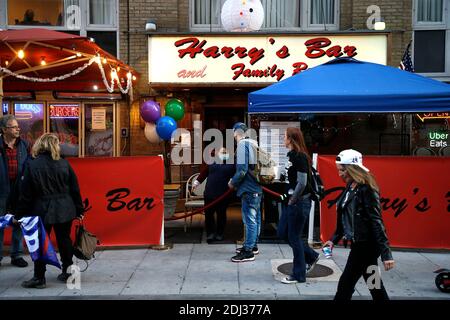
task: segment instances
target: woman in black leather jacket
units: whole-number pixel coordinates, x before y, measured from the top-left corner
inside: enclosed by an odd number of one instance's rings
[[[54,228],[62,263],[62,273],[56,278],[65,283],[70,275],[67,271],[68,267],[72,265],[73,249],[70,235],[72,222],[75,218],[82,219],[84,210],[76,175],[68,162],[60,157],[60,151],[59,140],[56,135],[48,133],[38,138],[32,149],[32,154],[35,159],[28,162],[21,183],[19,201],[14,217],[19,220],[22,216],[31,215],[40,216],[48,236]],[[46,284],[45,277],[46,267],[45,262],[37,260],[34,264],[34,277],[22,283],[24,288],[45,288]]]
[[[337,228],[331,240],[327,241],[324,245],[332,247],[344,238],[344,246],[351,242],[351,250],[343,273],[338,284],[335,300],[350,300],[357,282],[363,275],[374,300],[389,300],[388,296],[380,276],[377,260],[380,255],[386,271],[394,268],[394,262],[382,218],[378,187],[374,178],[362,163],[362,155],[358,151],[350,149],[341,152],[336,159],[336,165],[340,177],[346,182],[347,186],[340,196],[336,204],[337,210]]]

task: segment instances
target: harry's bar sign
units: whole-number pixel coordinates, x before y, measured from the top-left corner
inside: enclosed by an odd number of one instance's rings
[[[385,64],[387,59],[387,35],[373,34],[363,35],[307,36],[237,36],[233,37],[227,36],[204,37],[196,36],[177,37],[173,36],[149,36],[149,83],[261,83],[276,82],[328,61],[337,57],[354,57],[359,60]]]

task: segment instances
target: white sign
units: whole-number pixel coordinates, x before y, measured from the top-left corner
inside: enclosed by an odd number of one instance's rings
[[[260,127],[259,136],[260,140],[259,143],[261,148],[271,154],[272,159],[276,162],[282,172],[288,164],[288,160],[287,153],[290,151],[285,147],[284,140],[285,132],[288,127],[295,127],[300,128],[300,121],[295,122],[267,121],[260,121]]]
[[[106,130],[106,109],[104,108],[92,108],[92,130]]]
[[[352,57],[356,59],[386,65],[387,61],[387,34],[366,34],[350,35],[294,35],[272,36],[262,35],[222,36],[218,35],[212,36],[189,35],[183,36],[163,36],[155,35],[149,36],[149,83],[187,83],[191,84],[200,83],[271,83],[279,81],[310,68],[324,63],[338,57]]]

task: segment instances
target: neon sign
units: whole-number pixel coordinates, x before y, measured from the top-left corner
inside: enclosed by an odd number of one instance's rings
[[[50,118],[78,118],[79,116],[79,106],[77,105],[51,105],[49,109],[50,111]]]
[[[449,144],[447,144],[447,140],[449,135],[448,133],[432,132],[429,132],[428,135],[428,136],[430,140],[430,147],[445,147]]]
[[[446,119],[450,118],[450,113],[448,112],[444,113],[430,113],[416,114],[417,117],[423,122],[428,119]]]
[[[15,104],[15,110],[16,112],[29,111],[33,113],[33,114],[37,114],[41,113],[43,108],[43,104],[34,104],[29,103],[25,104]]]

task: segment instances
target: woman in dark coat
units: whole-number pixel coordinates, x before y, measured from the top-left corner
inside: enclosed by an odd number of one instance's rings
[[[395,263],[393,259],[381,214],[381,208],[379,194],[379,189],[374,177],[362,163],[362,154],[355,150],[349,149],[341,152],[336,159],[336,164],[339,176],[348,185],[339,197],[336,204],[337,210],[337,228],[331,239],[323,245],[332,247],[343,238],[345,247],[350,241],[351,248],[345,268],[339,280],[335,300],[350,300],[354,291],[356,283],[362,276],[367,283],[370,292],[374,300],[388,300],[389,298],[383,284],[378,268],[377,261],[380,256],[386,271],[392,269]]]
[[[59,140],[56,135],[48,133],[38,138],[32,149],[32,155],[35,159],[29,162],[22,178],[19,202],[15,214],[17,220],[26,215],[37,215],[41,217],[48,236],[54,228],[62,263],[62,272],[57,279],[65,283],[70,275],[67,271],[68,267],[73,264],[73,248],[70,236],[72,221],[76,218],[82,219],[84,210],[76,175],[68,162],[60,157],[60,151]],[[45,288],[46,284],[45,276],[46,264],[40,261],[34,261],[34,277],[22,283],[24,288]]]

